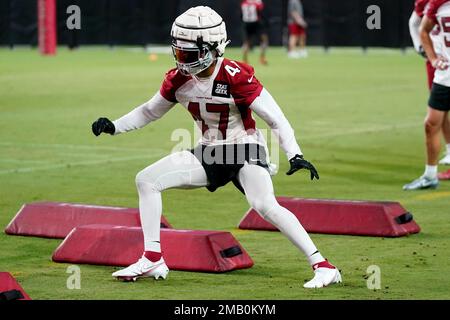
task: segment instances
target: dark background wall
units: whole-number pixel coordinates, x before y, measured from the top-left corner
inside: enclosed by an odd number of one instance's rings
[[[190,7],[196,5],[209,5],[225,18],[232,45],[241,45],[240,0],[88,0],[57,0],[58,40],[59,44],[66,44],[74,39],[81,44],[140,45],[159,43],[166,44],[170,41],[169,36],[170,28],[175,17]],[[408,19],[413,9],[414,0],[303,0],[306,20],[309,24],[308,35],[308,43],[313,45],[330,46],[369,46],[402,47],[411,45],[408,29]],[[37,26],[36,22],[37,0],[0,0],[0,45],[30,44],[37,45]],[[287,30],[286,25],[286,14],[287,0],[265,0],[268,20],[270,41],[271,45],[282,45],[286,43]],[[67,7],[73,4],[79,5],[81,9],[81,30],[71,31],[66,29]],[[366,12],[367,6],[377,4],[381,9],[381,30],[367,30],[366,21],[369,16]]]

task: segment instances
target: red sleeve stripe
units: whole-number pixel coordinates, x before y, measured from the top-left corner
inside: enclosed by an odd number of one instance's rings
[[[240,113],[244,127],[244,128],[246,131],[250,130],[254,130],[256,129],[256,125],[255,121],[252,116],[252,112],[250,108],[244,108],[238,107],[238,109]]]
[[[160,94],[167,100],[173,102],[177,102],[176,95],[176,91],[184,84],[192,78],[189,76],[184,76],[179,73],[177,69],[173,69],[166,73],[166,76],[161,86],[160,90]]]
[[[429,5],[425,13],[425,15],[436,23],[438,23],[437,20],[436,15],[439,8],[444,4],[450,0],[430,0]]]
[[[248,108],[253,102],[260,94],[263,88],[263,86],[255,79],[258,83],[251,83],[256,87],[252,90],[248,90],[253,92],[249,95],[237,98],[238,97],[234,97],[236,106],[240,107],[244,107]]]
[[[414,10],[417,14],[419,17],[423,17],[426,4],[430,1],[428,0],[416,0],[415,2],[415,6]]]
[[[177,102],[175,95],[170,93],[170,91],[164,90],[162,86],[160,89],[160,92],[161,96],[162,96],[167,100],[171,102]]]

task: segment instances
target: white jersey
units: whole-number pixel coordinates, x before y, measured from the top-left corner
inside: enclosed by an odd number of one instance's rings
[[[442,47],[441,34],[439,25],[436,25],[430,33],[430,37],[432,41],[435,52],[437,55],[441,55]]]
[[[426,16],[434,21],[439,27],[440,31],[437,35],[432,33],[433,45],[437,54],[441,55],[450,62],[450,1],[446,0],[431,0],[428,4],[428,6],[425,12]],[[445,86],[450,87],[450,69],[444,70],[440,70],[436,69],[433,82]]]
[[[252,67],[243,63],[230,60],[223,58],[219,58],[214,71],[210,77],[204,79],[193,76],[182,75],[177,69],[170,70],[166,75],[160,90],[152,99],[121,118],[113,122],[116,128],[116,133],[124,132],[139,128],[154,120],[158,119],[178,102],[187,109],[202,132],[201,144],[208,145],[257,143],[266,147],[264,140],[256,129],[252,111],[261,117],[271,128],[279,139],[280,145],[289,159],[302,152],[295,139],[294,132],[281,110],[272,97],[256,78]]]

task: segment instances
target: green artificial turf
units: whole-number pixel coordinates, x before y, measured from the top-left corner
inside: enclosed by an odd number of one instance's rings
[[[10,271],[33,299],[450,299],[449,233],[450,227],[450,182],[444,182],[434,191],[404,192],[401,186],[422,174],[425,154],[423,126],[427,97],[424,61],[414,53],[386,50],[370,50],[365,54],[356,49],[333,49],[328,54],[319,49],[311,49],[308,59],[290,60],[282,48],[271,48],[268,52],[269,67],[258,65],[257,52],[249,56],[256,69],[256,75],[279,103],[292,125],[306,158],[315,164],[321,176],[320,181],[310,181],[306,172],[285,176],[288,166],[285,156],[280,152],[280,172],[273,180],[277,195],[319,198],[398,201],[413,214],[422,231],[418,234],[399,238],[383,238],[311,234],[321,252],[342,270],[343,284],[320,290],[306,290],[301,285],[313,275],[304,257],[278,232],[246,231],[235,228],[248,208],[245,198],[231,184],[212,193],[204,189],[186,191],[170,190],[163,193],[163,213],[175,228],[221,230],[230,231],[241,243],[256,263],[252,268],[220,274],[171,271],[167,281],[142,280],[135,283],[119,283],[111,277],[112,267],[81,265],[81,290],[71,290],[66,287],[68,265],[51,262],[51,254],[62,240],[9,236],[0,232],[0,271]],[[137,172],[171,151],[178,141],[171,141],[171,134],[177,127],[193,131],[192,117],[179,105],[162,119],[138,131],[114,137],[106,135],[94,137],[90,129],[91,123],[101,115],[115,119],[151,97],[159,87],[165,72],[175,64],[169,54],[157,54],[157,60],[152,62],[143,50],[94,48],[85,48],[71,52],[61,47],[56,57],[42,57],[34,50],[23,48],[12,51],[4,48],[0,50],[0,227],[4,228],[23,204],[35,201],[55,201],[135,207],[138,201],[134,179]],[[367,267],[378,265],[381,271],[381,290],[367,289]],[[240,60],[240,50],[231,48],[226,55]],[[267,127],[258,119],[260,128]]]

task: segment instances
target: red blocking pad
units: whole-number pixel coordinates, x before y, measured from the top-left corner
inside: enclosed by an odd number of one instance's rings
[[[230,232],[216,231],[183,230],[173,229],[161,229],[161,245],[164,258],[169,269],[177,270],[220,273],[237,269],[250,268],[254,262]],[[127,266],[137,261],[143,253],[143,235],[141,227],[128,227],[105,225],[89,225],[77,227],[72,231],[55,251],[52,258],[56,262],[118,266]]]
[[[280,205],[293,212],[307,231],[313,233],[391,237],[397,237],[419,232],[420,228],[413,219],[411,214],[397,202],[355,201],[334,200],[322,199],[309,199],[285,197],[277,197]],[[249,209],[238,225],[240,229],[266,230],[277,230],[277,228],[265,220],[253,209]]]
[[[10,273],[6,272],[0,272],[0,293],[1,299],[14,300],[31,300],[31,299],[16,280]],[[20,292],[20,294],[16,292],[16,290]]]
[[[94,224],[106,224],[126,226],[140,226],[139,210],[136,208],[128,208],[92,205],[52,202],[38,202],[23,205],[22,207],[6,228],[5,233],[12,235],[21,235],[51,238],[65,238],[73,228],[81,225]],[[161,227],[166,228],[173,228],[163,216],[161,219]]]

